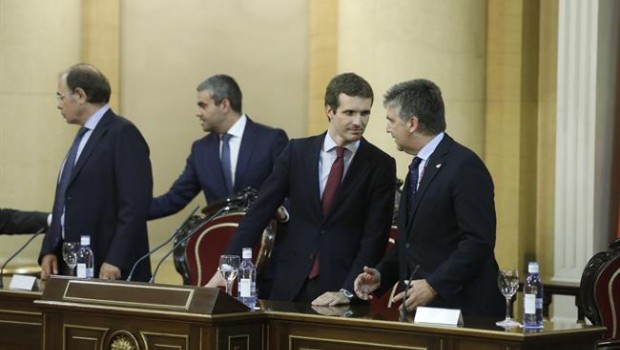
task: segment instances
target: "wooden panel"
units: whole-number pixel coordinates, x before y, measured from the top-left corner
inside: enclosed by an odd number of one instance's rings
[[[39,299],[41,294],[36,292],[25,292],[5,290],[0,290],[0,343],[3,349],[22,350],[31,350],[40,349],[42,326],[41,312],[33,303],[33,301]]]

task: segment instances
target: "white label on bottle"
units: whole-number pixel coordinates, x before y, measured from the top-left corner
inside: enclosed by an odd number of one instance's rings
[[[86,268],[86,277],[89,278],[94,278],[94,268],[90,267],[92,268]]]
[[[536,312],[536,295],[534,294],[525,294],[524,297],[524,313],[527,314],[535,314]]]
[[[77,277],[80,278],[85,278],[87,277],[87,273],[86,264],[80,263],[81,264],[77,264]]]
[[[240,279],[238,286],[239,291],[239,295],[242,297],[250,297],[251,295],[251,279]]]

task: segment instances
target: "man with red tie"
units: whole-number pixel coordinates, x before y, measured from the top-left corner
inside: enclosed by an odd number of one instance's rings
[[[364,79],[353,73],[336,75],[328,84],[325,95],[325,110],[329,125],[326,133],[306,138],[292,140],[277,159],[273,171],[261,188],[259,197],[250,208],[227,249],[228,254],[240,254],[242,247],[253,247],[261,236],[262,231],[285,198],[289,199],[290,216],[288,232],[276,242],[270,267],[274,276],[269,299],[308,302],[314,305],[332,305],[349,303],[353,297],[353,281],[363,266],[378,262],[384,251],[391,223],[394,196],[395,160],[362,137],[369,120],[373,97],[372,88]],[[207,286],[213,286],[221,283],[216,274]]]

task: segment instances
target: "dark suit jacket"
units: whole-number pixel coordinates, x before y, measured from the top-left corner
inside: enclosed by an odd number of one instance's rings
[[[47,227],[47,221],[48,213],[33,211],[25,211],[10,209],[0,209],[0,233],[35,233],[41,229],[45,230]]]
[[[149,219],[155,219],[173,214],[183,209],[202,190],[208,203],[212,203],[220,199],[229,197],[227,192],[219,155],[219,138],[217,134],[212,133],[194,142],[183,172],[174,183],[167,193],[153,199],[150,210]],[[250,187],[258,190],[271,171],[277,155],[282,151],[288,141],[286,133],[281,129],[276,129],[253,122],[248,117],[240,147],[235,177],[234,193]]]
[[[271,174],[260,189],[259,198],[253,203],[227,249],[228,253],[240,254],[242,247],[253,247],[260,238],[262,231],[284,198],[288,196],[290,203],[290,218],[287,234],[276,242],[274,255],[276,260],[270,262],[270,267],[275,269],[270,298],[276,300],[294,300],[307,279],[314,257],[318,253],[321,268],[318,283],[322,291],[338,291],[341,287],[353,291],[353,281],[365,265],[373,266],[381,257],[385,248],[390,227],[394,200],[395,160],[363,139],[333,200],[329,213],[325,217],[322,211],[318,175],[320,151],[326,134],[317,136],[290,141],[278,159]]]
[[[407,213],[406,195],[402,195],[398,220],[398,235],[396,246],[377,267],[382,276],[382,290],[389,288],[398,280],[409,279],[416,265],[421,266],[413,279],[425,278],[439,295],[430,306],[462,309],[462,313],[503,318],[505,310],[505,302],[497,287],[498,266],[494,256],[494,249],[496,237],[496,217],[494,203],[494,189],[492,179],[486,167],[475,153],[461,145],[446,134],[429,159],[416,195],[412,211]]]
[[[148,252],[147,225],[148,212],[152,196],[152,176],[148,145],[139,131],[131,122],[108,110],[92,133],[76,163],[66,192],[65,207],[65,241],[80,241],[80,235],[91,235],[91,245],[95,258],[95,276],[98,276],[101,263],[106,262],[121,268],[122,276],[126,278],[134,262],[141,256]],[[61,233],[53,222],[43,241],[40,256],[51,253],[56,253],[61,261]],[[133,280],[146,281],[150,278],[150,264],[148,260],[143,262],[137,267]],[[52,221],[61,219],[53,216]]]

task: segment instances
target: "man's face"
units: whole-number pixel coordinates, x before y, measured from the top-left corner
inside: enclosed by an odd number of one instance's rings
[[[58,87],[56,95],[57,101],[57,107],[61,112],[63,116],[69,124],[80,124],[80,115],[81,109],[78,102],[77,97],[73,91],[69,90],[66,83],[66,76],[63,75],[59,80]]]
[[[408,121],[404,121],[399,117],[398,112],[395,107],[389,107],[388,106],[386,120],[387,118],[386,131],[391,134],[393,138],[397,148],[400,151],[408,151],[410,147],[408,144],[410,140],[412,133],[410,122],[412,118],[411,117]]]
[[[328,132],[337,145],[343,146],[361,139],[369,120],[370,113],[372,102],[371,98],[352,97],[342,93],[338,96],[339,102],[339,107],[335,111],[330,107],[326,105],[326,113],[330,121]]]
[[[222,133],[227,130],[219,130],[225,119],[225,115],[223,112],[223,102],[218,106],[212,98],[210,92],[207,90],[197,92],[197,108],[196,115],[200,120],[204,131],[209,132]]]

